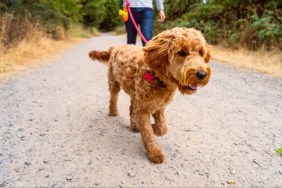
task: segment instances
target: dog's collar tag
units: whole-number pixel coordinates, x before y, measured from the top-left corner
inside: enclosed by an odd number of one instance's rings
[[[146,71],[143,77],[143,78],[149,82],[150,83],[152,83],[153,79],[154,81],[155,75],[152,71]]]

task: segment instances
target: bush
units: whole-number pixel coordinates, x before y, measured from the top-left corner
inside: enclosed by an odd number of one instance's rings
[[[120,2],[115,0],[116,1],[110,0],[106,0],[104,5],[106,10],[106,15],[104,19],[101,23],[100,25],[100,29],[107,30],[107,31],[112,30],[116,27],[123,24],[119,15],[118,16],[118,11],[120,8]]]
[[[206,4],[201,1],[196,1],[189,0],[181,1],[177,0],[177,1],[168,0],[165,7],[166,14],[169,21],[161,25],[155,24],[159,27],[156,28],[158,32],[165,29],[176,26],[193,27],[202,31],[207,39],[207,41],[213,44],[223,43],[232,46],[236,46],[241,45],[254,50],[263,46],[268,48],[275,47],[282,49],[282,1],[270,0],[268,1],[252,0],[247,1],[243,0],[208,0]]]
[[[112,30],[116,27],[122,24],[120,17],[118,15],[118,9],[119,11],[121,5],[121,1],[119,0],[95,0],[97,1],[89,0],[81,0],[82,5],[82,9],[81,11],[83,15],[83,23],[88,26],[92,27],[96,27],[105,30]]]
[[[29,35],[29,31],[35,27],[37,27],[33,24],[27,19],[23,17],[17,16],[12,15],[14,14],[7,14],[9,13],[2,15],[0,18],[0,26],[1,24],[0,31],[0,42],[1,46],[12,47],[10,46],[15,45],[17,44]]]
[[[13,26],[5,29],[11,33],[5,35],[5,44],[9,43],[13,43],[17,41],[22,40],[25,36],[29,29],[27,28],[36,26],[39,27],[52,37],[55,39],[62,39],[66,38],[65,30],[68,30],[71,22],[79,22],[82,18],[80,11],[82,5],[76,0],[26,0],[2,0],[0,4],[0,9],[1,15],[11,15],[12,17],[11,22]]]

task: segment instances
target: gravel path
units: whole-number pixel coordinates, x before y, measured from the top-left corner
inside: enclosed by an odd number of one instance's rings
[[[129,97],[122,92],[119,99],[119,117],[107,117],[108,103],[107,75],[106,66],[91,61],[87,55],[90,50],[95,49],[105,50],[111,45],[118,45],[125,42],[124,36],[103,36],[83,41],[67,51],[51,63],[0,82],[0,187],[30,187],[34,186],[63,187],[189,187],[227,187],[231,186],[282,187],[282,157],[274,151],[282,145],[282,80],[211,61],[213,72],[210,83],[196,94],[189,96],[183,96],[178,92],[166,113],[169,130],[168,136],[156,138],[158,143],[166,155],[166,160],[162,165],[151,164],[147,159],[141,141],[140,135],[129,130]]]

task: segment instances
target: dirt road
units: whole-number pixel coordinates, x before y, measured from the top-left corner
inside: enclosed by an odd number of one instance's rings
[[[164,137],[158,137],[157,142],[163,150],[166,156],[165,163],[158,165],[152,164],[147,159],[138,133],[133,133],[129,128],[129,98],[122,92],[119,99],[119,117],[107,117],[108,103],[107,75],[106,66],[91,61],[86,54],[93,49],[105,50],[111,45],[124,44],[125,36],[104,36],[83,41],[57,58],[54,62],[26,72],[20,76],[8,78],[0,83],[0,187],[31,187],[35,186],[62,187],[210,187],[250,186],[263,187],[282,187],[282,157],[274,151],[282,145],[282,79],[274,78],[249,71],[237,69],[227,65],[211,62],[213,73],[209,84],[191,96],[183,96],[178,92],[174,100],[167,110],[166,115],[170,133]]]

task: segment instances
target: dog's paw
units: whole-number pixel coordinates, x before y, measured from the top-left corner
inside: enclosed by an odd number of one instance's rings
[[[139,132],[139,129],[136,127],[131,127],[131,130],[135,132]]]
[[[159,127],[161,126],[157,126],[154,124],[152,124],[153,130],[155,135],[158,136],[162,136],[166,134],[167,134],[168,131],[167,126],[163,126]]]
[[[155,150],[154,152],[150,153],[148,153],[148,157],[151,162],[158,164],[162,163],[164,161],[165,157],[162,153],[161,150]]]
[[[111,111],[107,114],[110,116],[117,116],[118,114],[118,112],[116,111]]]
[[[130,126],[132,131],[137,132],[139,132],[139,130],[136,124],[131,122]]]

